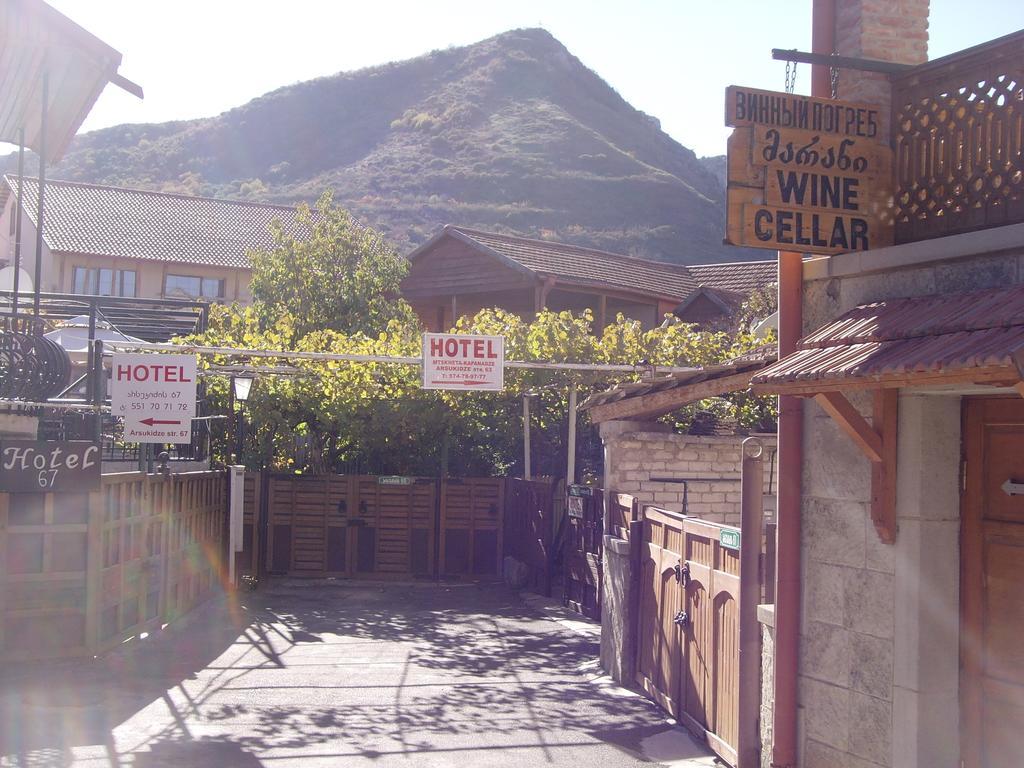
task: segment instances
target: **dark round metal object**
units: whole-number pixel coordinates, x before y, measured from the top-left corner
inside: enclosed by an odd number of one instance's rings
[[[71,361],[66,351],[58,344],[41,336],[12,331],[0,330],[0,398],[42,402],[58,395],[70,385],[72,370]]]

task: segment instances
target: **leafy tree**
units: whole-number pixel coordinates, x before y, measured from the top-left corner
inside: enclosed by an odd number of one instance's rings
[[[333,205],[332,194],[329,190],[321,196],[314,209],[300,204],[293,229],[276,220],[270,227],[274,243],[270,251],[249,253],[252,264],[252,293],[256,316],[262,328],[272,328],[281,317],[290,316],[294,324],[293,342],[313,332],[327,330],[374,335],[384,331],[392,320],[408,322],[413,318],[411,307],[399,296],[399,283],[408,270],[407,261],[391,248],[376,232],[355,222],[346,211]]]
[[[538,395],[532,407],[533,468],[537,474],[562,475],[565,466],[568,385],[576,384],[580,398],[636,376],[632,372],[620,373],[506,369],[504,392],[455,392],[422,390],[416,367],[383,363],[287,359],[258,361],[292,365],[297,376],[261,376],[244,408],[250,425],[244,458],[245,464],[285,470],[418,474],[433,475],[445,469],[455,475],[522,473],[521,395],[528,392]],[[619,316],[598,338],[592,334],[592,314],[545,311],[531,323],[500,309],[488,309],[458,323],[458,332],[503,335],[508,359],[574,362],[603,362],[634,365],[643,359],[659,366],[696,366],[717,363],[762,343],[749,336],[703,331],[677,321],[646,331],[636,322]],[[326,330],[308,333],[295,341],[295,320],[283,314],[272,327],[262,327],[255,308],[221,308],[212,313],[209,332],[188,341],[215,346],[415,357],[419,352],[419,327],[415,321],[394,320],[377,336]],[[687,407],[665,419],[685,430],[709,415],[753,430],[771,425],[774,400],[738,393]],[[582,471],[596,471],[601,460],[599,439],[584,415],[578,427],[579,464]],[[215,408],[227,407],[227,380],[212,378],[208,393]],[[206,365],[230,362],[224,358],[203,360]]]
[[[249,361],[256,365],[287,366],[291,375],[260,375],[244,408],[248,426],[242,460],[248,466],[290,471],[478,475],[522,472],[522,395],[536,394],[532,410],[533,467],[538,474],[561,475],[566,464],[568,386],[577,386],[581,398],[637,376],[632,370],[624,373],[506,369],[504,392],[454,392],[423,390],[417,367],[387,363],[311,360],[285,356]],[[192,344],[222,347],[361,355],[414,357],[420,355],[420,323],[398,291],[408,263],[371,231],[358,225],[324,193],[314,209],[300,207],[294,229],[273,224],[274,246],[267,252],[253,253],[252,307],[214,307],[207,332],[186,339]],[[596,336],[592,312],[541,312],[530,322],[500,309],[487,309],[458,321],[455,331],[504,336],[508,360],[611,363],[633,366],[705,366],[721,362],[765,342],[748,334],[746,326],[735,332],[702,330],[668,315],[660,327],[649,329],[621,315]],[[711,416],[754,430],[772,424],[775,399],[736,393],[687,407],[665,419],[686,430]],[[598,468],[601,460],[600,440],[584,415],[578,427],[579,463],[584,472]],[[227,411],[228,379],[211,376],[207,390],[214,412]],[[202,359],[203,366],[240,362],[245,358],[230,355]],[[219,444],[224,445],[224,422],[214,422]],[[750,313],[761,312],[761,304],[752,303]]]

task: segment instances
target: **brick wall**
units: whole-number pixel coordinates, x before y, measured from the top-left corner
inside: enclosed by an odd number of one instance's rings
[[[602,424],[602,435],[605,445],[605,488],[617,493],[630,493],[643,504],[651,504],[673,511],[682,512],[711,521],[739,525],[741,494],[740,484],[742,436],[722,437],[691,436],[639,429],[610,434],[606,426]],[[764,463],[765,473],[765,514],[774,516],[774,494],[777,484],[771,480],[776,440],[774,435],[762,435],[766,450]]]
[[[909,64],[919,64],[927,61],[929,0],[837,0],[836,17],[836,51],[839,55]],[[843,69],[839,74],[838,97],[843,100],[884,105],[883,115],[888,116],[891,92],[887,75]]]

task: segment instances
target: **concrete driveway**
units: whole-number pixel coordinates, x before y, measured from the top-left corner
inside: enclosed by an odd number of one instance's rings
[[[602,679],[596,663],[598,628],[537,599],[523,599],[502,586],[316,583],[272,582],[233,601],[215,600],[156,637],[127,644],[118,652],[94,663],[6,670],[0,681],[0,766],[188,766],[192,768],[244,768],[260,766],[426,766],[469,768],[489,766],[627,766],[652,763],[675,766],[711,766],[715,762],[654,705]]]

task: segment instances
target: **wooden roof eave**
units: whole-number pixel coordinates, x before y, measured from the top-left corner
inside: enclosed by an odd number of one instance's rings
[[[662,301],[675,303],[681,301],[678,296],[649,292],[644,292],[601,281],[581,279],[562,276],[552,277],[556,280],[558,290],[577,292],[598,292],[609,297],[642,303],[650,303],[654,301]]]
[[[851,391],[859,391],[913,387],[936,387],[958,385],[1014,386],[1022,377],[1016,367],[1004,365],[948,371],[907,372],[873,376],[851,376],[831,378],[796,379],[787,381],[755,382],[751,388],[754,394],[771,394],[813,397],[821,393]]]

